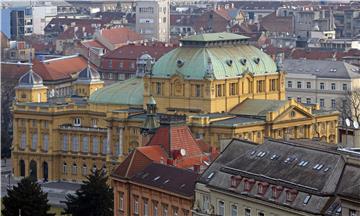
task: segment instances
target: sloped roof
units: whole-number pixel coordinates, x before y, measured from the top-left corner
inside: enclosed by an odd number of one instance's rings
[[[141,35],[127,28],[123,27],[119,28],[105,29],[100,30],[100,35],[112,44],[123,44],[129,42],[135,41],[139,41],[144,39]]]
[[[168,191],[173,193],[182,195],[188,197],[194,196],[195,191],[195,187],[196,181],[199,175],[189,170],[182,169],[171,166],[166,165],[162,164],[152,163],[132,178],[131,177],[131,181],[142,184]]]
[[[8,80],[19,81],[17,80],[30,69],[29,65],[25,64],[19,64],[11,63],[1,62],[1,79],[4,80]]]
[[[143,103],[143,98],[144,86],[143,79],[139,77],[135,77],[121,82],[117,82],[113,84],[107,86],[96,91],[90,96],[89,101],[90,103],[99,104],[108,104],[125,105],[138,106],[142,107]]]
[[[272,13],[262,18],[261,22],[260,22],[263,27],[268,31],[270,32],[287,33],[293,33],[294,29],[293,22],[293,17],[291,16],[277,16],[275,11]]]
[[[298,144],[287,141],[265,140],[264,144],[260,145],[247,141],[237,139],[233,139],[230,143],[220,155],[202,175],[199,181],[209,186],[235,194],[243,194],[244,188],[244,179],[252,179],[255,183],[246,196],[261,200],[261,202],[273,203],[294,209],[311,213],[320,214],[327,210],[333,201],[337,191],[337,185],[341,178],[345,164],[345,162],[340,154],[329,145],[319,148],[315,145],[310,145]],[[270,186],[261,197],[258,194],[258,183],[266,183]],[[242,177],[240,184],[235,188],[230,189],[232,176],[238,176]],[[296,195],[294,201],[290,202],[286,201],[286,190],[295,190]],[[272,199],[272,193],[270,187],[281,187],[279,196],[276,200]],[[310,195],[305,206],[304,201],[308,195]],[[318,169],[313,167],[321,164],[323,165]],[[355,176],[350,182],[357,179]],[[307,161],[306,165],[300,165]]]
[[[285,100],[272,100],[252,99],[246,99],[241,103],[235,106],[230,112],[230,113],[240,115],[261,116],[266,116],[267,113],[272,111],[276,111],[285,105],[289,101]]]
[[[285,59],[283,62],[283,68],[287,73],[292,74],[307,74],[316,75],[317,77],[328,78],[346,78],[344,79],[353,78],[360,78],[360,72],[359,67],[354,66],[342,61],[320,60],[295,59],[294,59]]]

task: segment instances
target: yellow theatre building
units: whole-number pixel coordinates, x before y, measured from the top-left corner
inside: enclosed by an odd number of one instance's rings
[[[48,98],[41,77],[31,70],[22,77],[16,90],[16,98],[13,105],[13,120],[14,133],[12,156],[15,177],[31,175],[39,179],[53,180],[82,181],[92,168],[105,168],[109,171],[124,159],[131,150],[146,143],[143,133],[145,119],[148,115],[146,110],[147,102],[157,107],[156,119],[163,114],[183,115],[195,138],[200,139],[214,147],[220,148],[220,140],[236,137],[262,143],[265,137],[283,139],[318,138],[329,143],[336,143],[338,115],[337,111],[321,110],[315,105],[300,104],[293,100],[285,100],[285,72],[280,70],[271,57],[255,47],[248,44],[247,37],[229,33],[210,33],[187,37],[181,40],[181,45],[163,56],[155,62],[149,55],[142,56],[138,61],[136,77],[104,87],[97,71],[89,67],[80,72],[78,80],[72,85],[76,96],[65,98]]]

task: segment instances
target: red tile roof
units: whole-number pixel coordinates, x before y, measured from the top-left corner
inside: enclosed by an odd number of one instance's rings
[[[294,32],[293,19],[293,17],[291,16],[276,16],[276,12],[272,13],[267,16],[263,17],[260,23],[267,31],[271,32],[286,33],[284,32],[292,33]]]
[[[227,20],[230,21],[232,19],[229,14],[229,11],[224,9],[218,9],[213,11]]]
[[[148,54],[154,58],[158,60],[161,56],[170,51],[176,47],[172,45],[166,45],[165,43],[157,42],[159,43],[139,44],[131,44],[120,47],[112,51],[107,52],[107,53],[104,57],[104,59],[110,58],[113,59],[113,58],[120,59],[135,59],[139,58],[142,54]]]
[[[112,44],[116,45],[117,44],[124,44],[130,41],[130,42],[135,41],[140,41],[145,39],[139,34],[133,31],[128,28],[123,27],[121,28],[104,29],[100,30],[100,35]]]
[[[336,52],[336,51],[325,50],[307,49],[294,49],[290,55],[291,58],[296,59],[304,58],[313,60],[317,60],[330,59],[334,57]]]
[[[106,49],[106,47],[96,40],[90,40],[86,41],[83,41],[81,42],[84,46],[88,48],[90,47],[101,48]]]
[[[165,152],[161,147],[162,146],[141,146],[143,147],[138,147],[136,150],[140,152],[151,160],[160,163],[161,161],[165,161],[166,163],[166,160],[168,157]]]
[[[69,79],[71,78],[86,67],[87,65],[87,60],[80,56],[76,56],[72,57],[68,57],[56,59],[48,60],[44,62],[41,62],[37,60],[32,61],[34,62],[33,70],[42,77],[44,81],[53,81],[58,80]]]

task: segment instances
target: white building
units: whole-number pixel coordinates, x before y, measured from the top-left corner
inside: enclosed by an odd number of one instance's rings
[[[53,17],[56,17],[57,13],[57,6],[34,6],[36,7],[32,7],[33,23],[33,33],[43,35],[44,33],[44,29],[49,22],[50,22]]]
[[[287,72],[286,79],[286,93],[288,99],[293,98],[300,102],[309,104],[318,103],[324,109],[334,109],[338,107],[337,104],[345,95],[349,91],[360,88],[360,71],[358,67],[339,61],[318,60],[292,59],[286,59],[283,63],[283,69]]]
[[[136,2],[136,31],[142,35],[145,38],[149,40],[157,40],[165,42],[168,42],[170,38],[170,0],[141,0]]]

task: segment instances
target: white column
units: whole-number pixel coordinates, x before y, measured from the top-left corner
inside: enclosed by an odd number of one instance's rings
[[[111,146],[111,141],[110,143],[111,139],[111,130],[110,132],[111,128],[107,128],[107,147],[106,145],[107,149],[106,152],[107,150],[107,155],[110,155],[111,151],[110,144]]]

